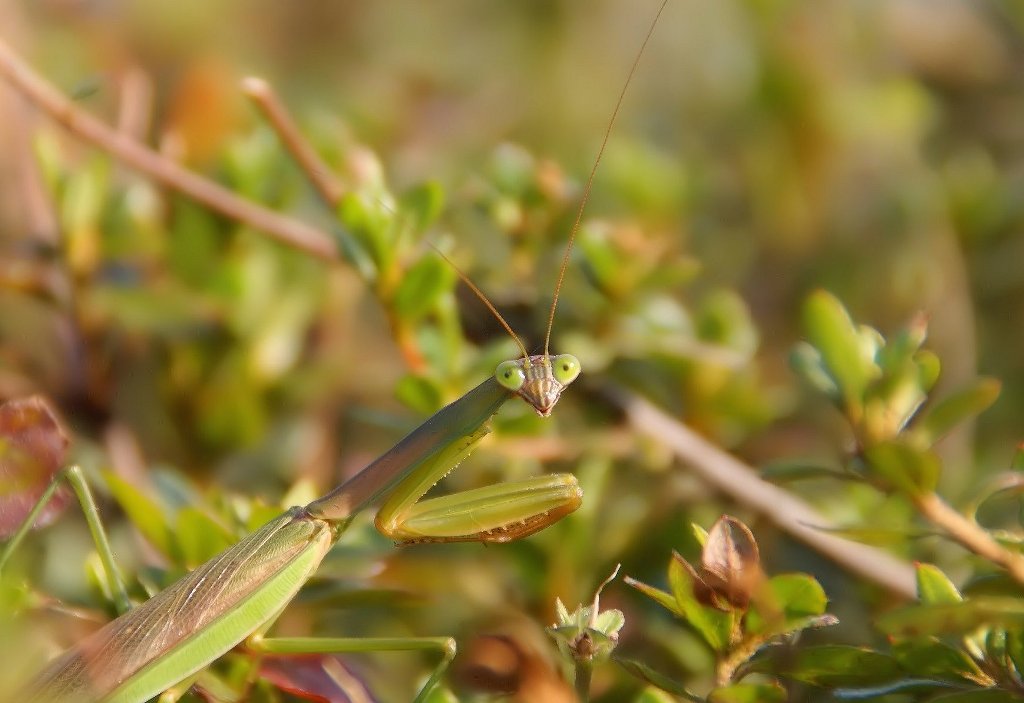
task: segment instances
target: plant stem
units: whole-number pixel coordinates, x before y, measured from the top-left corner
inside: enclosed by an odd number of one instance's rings
[[[184,167],[105,124],[80,108],[37,73],[8,46],[0,40],[0,76],[71,133],[105,151],[118,160],[163,185],[176,190],[226,216],[263,232],[284,243],[324,260],[337,260],[338,254],[333,238],[321,230],[295,219],[238,196],[226,188]]]
[[[592,662],[588,659],[575,659],[575,677],[574,686],[578,701],[581,703],[588,703],[593,669]]]
[[[985,530],[972,520],[953,508],[935,493],[927,493],[913,498],[918,511],[934,524],[940,527],[952,538],[968,550],[1006,570],[1011,577],[1020,584],[1024,584],[1024,558],[1004,548]]]

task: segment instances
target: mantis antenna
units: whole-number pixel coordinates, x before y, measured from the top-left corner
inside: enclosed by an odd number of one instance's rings
[[[571,227],[567,245],[563,257],[556,283],[545,336],[544,356],[548,358],[550,338],[560,292],[568,266],[574,242],[580,226],[584,210],[589,199],[595,175],[604,153],[628,88],[639,65],[640,61],[658,22],[669,0],[664,0],[651,23],[647,33],[631,67],[617,100],[596,157],[587,180],[574,223]]]
[[[435,253],[443,259],[456,273],[460,278],[470,289],[486,306],[492,314],[500,323],[515,342],[522,353],[523,359],[529,359],[529,353],[525,346],[519,337],[490,300],[476,284],[436,245],[428,241],[429,246],[434,249]]]
[[[638,68],[640,61],[669,0],[663,0],[650,25],[617,99],[597,154],[587,179],[581,201],[571,228],[557,279],[545,334],[544,359],[549,357],[550,338],[560,293],[569,262],[575,239],[579,229],[584,211],[590,196],[595,176],[606,148],[629,86]],[[515,342],[528,365],[530,358],[529,352],[519,337],[485,294],[450,258],[430,241],[427,242],[442,259],[446,261],[461,279],[489,310]]]

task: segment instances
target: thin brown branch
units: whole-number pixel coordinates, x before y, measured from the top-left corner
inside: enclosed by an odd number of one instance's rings
[[[1005,549],[986,531],[976,523],[954,509],[935,493],[928,493],[915,498],[914,502],[920,513],[937,526],[943,529],[951,538],[973,553],[1005,569],[1014,580],[1024,586],[1024,557]]]
[[[0,75],[28,99],[71,133],[105,151],[118,160],[155,181],[175,190],[232,219],[264,232],[277,240],[322,259],[333,260],[337,258],[337,250],[333,240],[327,233],[300,221],[239,197],[227,189],[171,161],[136,141],[121,134],[78,107],[32,69],[4,42],[0,39]]]
[[[830,522],[802,499],[760,478],[755,470],[706,440],[644,399],[624,391],[616,390],[608,394],[624,411],[630,424],[637,430],[651,437],[670,449],[679,461],[683,462],[708,482],[737,501],[756,510],[783,530],[847,569],[908,599],[916,598],[916,575],[912,565],[882,550],[842,538],[826,531],[831,527]]]
[[[326,202],[332,205],[336,205],[346,191],[345,187],[304,137],[271,86],[263,79],[256,77],[248,77],[242,81],[242,90],[254,103],[277,133],[285,147]]]

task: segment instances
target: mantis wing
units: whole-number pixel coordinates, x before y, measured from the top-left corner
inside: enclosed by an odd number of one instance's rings
[[[41,703],[83,703],[96,701],[134,703],[145,701],[206,666],[276,615],[292,598],[317,567],[333,542],[332,530],[326,522],[308,517],[301,507],[286,512],[136,608],[105,626],[50,664],[29,687],[30,698]]]

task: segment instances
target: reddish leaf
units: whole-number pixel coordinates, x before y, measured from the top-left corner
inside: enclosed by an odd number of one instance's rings
[[[352,703],[352,701],[375,701],[361,681],[336,657],[324,655],[297,656],[291,655],[268,655],[263,658],[260,671],[261,677],[270,682],[283,691],[303,699],[320,703]]]
[[[63,467],[68,439],[49,406],[41,396],[33,396],[25,399],[12,400],[0,406],[0,538],[9,537],[22,523],[58,471]],[[61,486],[40,514],[34,526],[41,527],[53,521],[74,497],[66,487]]]

